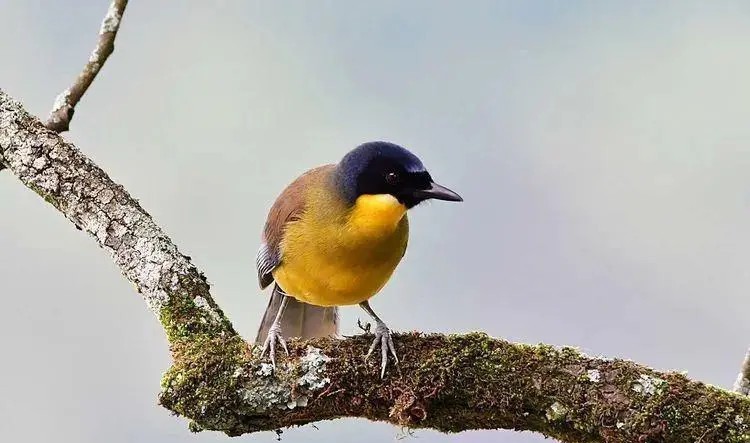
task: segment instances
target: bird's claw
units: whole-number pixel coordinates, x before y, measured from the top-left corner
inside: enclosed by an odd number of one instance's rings
[[[375,337],[365,357],[367,360],[373,352],[379,347],[381,352],[381,378],[385,377],[384,376],[388,360],[388,354],[390,351],[396,365],[399,361],[395,349],[391,331],[389,329],[384,323],[378,323],[375,329]]]
[[[369,323],[362,323],[362,322],[359,318],[357,321],[357,326],[366,334],[370,334],[371,330],[371,324]]]
[[[276,367],[275,355],[276,347],[276,342],[279,342],[288,356],[289,354],[288,348],[283,336],[280,325],[272,325],[269,329],[261,353],[261,359],[265,354],[268,350],[273,369],[277,368]]]

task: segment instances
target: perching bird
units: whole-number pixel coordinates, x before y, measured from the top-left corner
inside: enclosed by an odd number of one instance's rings
[[[390,330],[371,308],[368,301],[386,284],[405,252],[408,240],[407,210],[428,199],[463,201],[458,194],[434,182],[420,160],[405,148],[386,142],[370,142],[361,145],[346,154],[338,164],[325,165],[308,171],[291,183],[280,195],[271,208],[265,226],[256,262],[260,287],[264,288],[276,281],[256,339],[256,344],[263,343],[262,356],[267,350],[275,368],[276,341],[286,349],[285,337],[311,338],[336,335],[338,329],[337,306],[359,304],[376,322],[375,338],[366,356],[381,347],[381,377],[385,372],[389,351],[398,362]]]

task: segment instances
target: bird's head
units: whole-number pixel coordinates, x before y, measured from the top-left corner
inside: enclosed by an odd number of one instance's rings
[[[390,195],[407,208],[411,208],[428,199],[434,199],[450,201],[463,201],[458,194],[434,182],[419,158],[405,148],[389,142],[376,141],[362,144],[345,155],[337,166],[336,175],[337,185],[349,203],[354,204],[359,197],[365,195]]]

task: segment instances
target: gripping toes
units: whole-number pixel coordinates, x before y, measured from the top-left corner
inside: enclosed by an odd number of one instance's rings
[[[261,359],[265,354],[268,350],[273,369],[277,368],[276,367],[275,354],[277,342],[281,344],[288,357],[289,354],[287,346],[282,333],[280,325],[272,325],[269,329],[266,339],[263,346],[261,354]]]
[[[388,352],[392,355],[394,362],[397,364],[399,360],[397,356],[391,332],[387,326],[383,323],[379,323],[376,327],[375,332],[375,337],[366,355],[366,360],[378,348],[380,348],[381,360],[381,378],[385,377],[384,376],[388,360]]]

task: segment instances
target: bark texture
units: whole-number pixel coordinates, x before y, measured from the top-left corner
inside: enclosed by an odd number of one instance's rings
[[[478,333],[465,335],[407,334],[396,335],[399,352],[404,358],[397,370],[390,369],[385,380],[380,380],[377,362],[362,360],[371,339],[362,336],[340,340],[320,339],[306,342],[290,341],[290,358],[282,358],[275,373],[235,331],[210,295],[208,282],[132,197],[71,144],[46,127],[0,89],[0,163],[89,235],[106,251],[160,319],[169,340],[174,362],[163,378],[160,402],[167,408],[191,420],[191,430],[213,429],[234,435],[342,417],[362,417],[415,428],[432,428],[451,433],[471,429],[510,429],[534,431],[567,442],[708,442],[727,443],[750,442],[750,398],[690,380],[681,374],[658,372],[633,362],[589,357],[569,348],[510,343]]]

